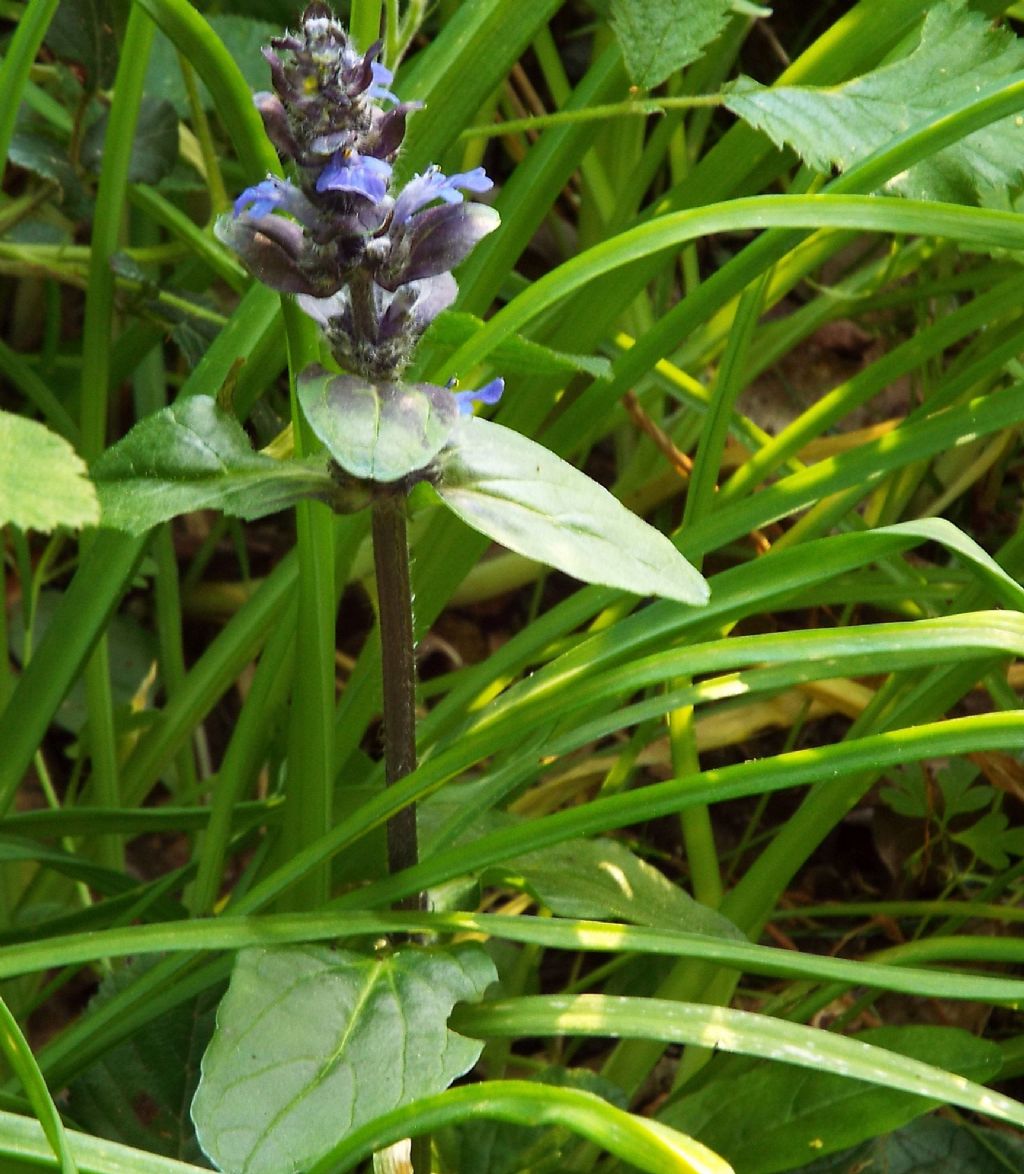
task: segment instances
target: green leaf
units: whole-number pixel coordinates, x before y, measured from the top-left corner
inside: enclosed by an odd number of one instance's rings
[[[890,1132],[933,1107],[937,1102],[881,1087],[864,1085],[822,1069],[796,1070],[770,1062],[727,1057],[697,1090],[660,1112],[658,1119],[699,1139],[747,1174],[769,1174],[796,1169],[815,1158],[850,1147],[868,1137]],[[852,1038],[921,1060],[976,1081],[986,1081],[998,1072],[1003,1061],[998,1046],[955,1028],[914,1026],[866,1031]]]
[[[538,1167],[552,1168],[551,1164],[566,1157],[568,1134],[561,1130],[540,1126],[532,1127],[509,1123],[499,1119],[468,1120],[439,1132],[436,1139],[447,1169],[458,1171],[472,1171],[476,1174],[515,1174]],[[580,1089],[601,1097],[620,1111],[628,1108],[626,1097],[618,1086],[585,1068],[549,1067],[531,1077],[529,1082],[563,1088]]]
[[[214,508],[248,519],[275,512],[306,498],[332,499],[334,483],[320,462],[280,461],[253,451],[241,424],[209,397],[194,395],[143,420],[96,462],[92,471],[99,490],[102,525],[138,534],[176,515],[202,508]]]
[[[394,482],[427,466],[443,448],[458,420],[457,399],[446,389],[427,383],[372,382],[356,376],[334,375],[316,364],[303,372],[298,381],[298,397],[308,422],[337,464],[354,478],[382,483]]]
[[[692,1044],[705,1048],[761,1057],[819,1072],[823,1070],[874,1085],[969,1109],[1018,1126],[1024,1126],[1024,1104],[930,1064],[827,1031],[764,1015],[717,1006],[656,999],[583,994],[571,996],[523,996],[460,1009],[452,1019],[458,1029],[482,1038],[542,1035],[630,1038]]]
[[[1024,1139],[1006,1132],[963,1126],[942,1117],[933,1116],[918,1119],[885,1137],[878,1138],[854,1149],[815,1161],[804,1168],[807,1174],[852,1174],[878,1171],[887,1174],[1004,1174],[1024,1168]]]
[[[169,103],[146,95],[142,99],[129,163],[128,180],[133,183],[156,184],[172,172],[178,156],[179,132],[177,113]],[[82,141],[82,162],[97,174],[101,167],[109,116],[106,110],[88,129]]]
[[[725,103],[731,111],[765,133],[780,147],[788,144],[814,169],[827,173],[833,166],[844,171],[913,126],[925,124],[1024,66],[1024,48],[1009,29],[993,29],[987,20],[958,1],[945,0],[928,8],[919,44],[908,56],[841,85],[824,88],[792,86],[765,87],[743,76],[726,89]],[[976,202],[980,189],[1016,184],[1024,166],[1024,127],[1011,117],[992,124],[892,178],[884,189],[915,198],[964,203]]]
[[[482,870],[481,874],[489,883],[502,883],[524,888],[558,917],[616,921],[747,942],[745,936],[723,916],[696,901],[657,870],[616,840],[600,838],[592,840],[576,839],[518,856],[500,865]],[[524,825],[529,821],[503,811],[484,810],[471,820],[460,819],[474,803],[469,783],[461,786],[466,798],[453,799],[449,791],[441,791],[418,805],[417,818],[423,859],[437,850],[437,844],[469,844],[492,831]],[[452,833],[452,823],[461,830]]]
[[[517,553],[541,561],[585,581],[615,587],[641,595],[659,595],[693,605],[703,605],[710,596],[706,582],[666,537],[624,508],[610,493],[572,466],[517,432],[478,418],[462,419],[440,461],[442,475],[436,490],[445,502],[465,523]]]
[[[605,839],[575,840],[510,860],[508,868],[520,874],[522,883],[550,910],[559,916],[595,920],[609,920],[745,940],[744,935],[724,917],[696,901],[657,870],[616,841]]]
[[[71,1082],[68,1089],[72,1118],[95,1135],[169,1157],[200,1164],[203,1160],[187,1110],[198,1082],[200,1055],[212,1035],[214,1015],[209,993],[174,1008],[134,1032],[130,1038],[107,1051]],[[88,1010],[95,1013],[117,1001],[119,993],[152,967],[157,958],[135,959],[117,967],[102,983]]]
[[[121,872],[104,867],[58,847],[45,846],[36,841],[13,836],[0,835],[0,865],[4,866],[24,861],[36,862],[44,868],[86,883],[102,894],[115,894],[133,889],[136,883]]]
[[[727,23],[732,5],[731,0],[612,0],[612,26],[619,42],[628,73],[634,83],[644,89],[651,89],[699,57],[703,48],[717,37]]]
[[[209,24],[228,50],[253,92],[270,90],[270,74],[269,67],[261,52],[262,47],[268,45],[271,38],[281,35],[281,25],[243,15],[218,14],[208,17]],[[178,53],[173,43],[159,30],[154,38],[147,74],[147,94],[167,100],[182,118],[190,115],[189,97],[179,67]],[[203,108],[213,109],[216,103],[204,82],[197,78],[197,88]],[[281,20],[286,21],[298,11],[296,7],[287,17],[282,11]]]
[[[126,612],[118,612],[110,620],[106,629],[109,651],[111,687],[114,704],[120,713],[127,714],[132,701],[144,688],[159,655],[158,643],[152,631],[145,628],[139,619]],[[58,709],[52,716],[53,725],[77,735],[86,726],[88,711],[84,682],[78,677],[66,693]],[[55,589],[45,589],[40,592],[32,612],[31,629],[34,646],[38,646],[43,639],[64,597],[63,592]],[[25,617],[21,608],[16,608],[10,618],[9,638],[11,652],[24,668],[25,660]],[[161,680],[159,673],[152,681],[152,686],[159,689]]]
[[[55,184],[68,205],[69,214],[83,213],[88,206],[85,190],[68,157],[67,146],[40,119],[19,119],[17,131],[12,136],[9,151],[9,159],[15,165]]]
[[[58,1111],[50,1093],[43,1075],[15,1017],[0,998],[0,1053],[22,1086],[63,1174],[78,1174],[78,1170]]]
[[[492,1118],[524,1126],[550,1129],[565,1127],[629,1164],[630,1168],[654,1174],[735,1174],[725,1162],[698,1142],[651,1119],[622,1111],[599,1096],[583,1090],[517,1080],[496,1080],[457,1088],[417,1101],[402,1110],[383,1114],[345,1138],[320,1162],[310,1169],[309,1174],[341,1174],[356,1167],[363,1158],[407,1137],[427,1133],[462,1121]],[[565,1168],[545,1164],[529,1167],[530,1173]],[[459,1166],[458,1170],[480,1174],[479,1167]]]
[[[517,333],[499,342],[491,353],[492,365],[506,374],[550,375],[570,375],[582,372],[594,378],[603,378],[611,373],[610,361],[602,356],[580,355],[553,349],[525,338]],[[483,320],[469,313],[446,310],[433,321],[424,337],[424,343],[450,353],[465,343],[484,325]]]
[[[934,814],[931,801],[929,784],[925,779],[919,764],[913,763],[892,772],[891,777],[896,785],[885,787],[881,790],[880,797],[892,811],[910,818],[930,819]]]
[[[113,17],[111,0],[62,0],[44,38],[46,43],[57,57],[82,65],[90,90],[108,88],[113,83],[117,62],[117,47],[113,31]]]
[[[986,785],[974,785],[978,769],[971,763],[964,761],[954,761],[936,775],[936,779],[942,794],[943,813],[947,820],[956,815],[971,813],[991,804],[995,796],[993,789]]]
[[[37,422],[0,410],[0,525],[13,524],[21,528],[49,532],[58,526],[79,527],[94,525],[99,521],[100,512],[95,489],[88,478],[86,466],[68,442]]]
[[[192,1111],[201,1145],[222,1170],[250,1174],[284,1174],[305,1169],[346,1135],[379,1116],[416,1099],[442,1091],[475,1063],[483,1046],[446,1028],[451,1008],[461,1000],[478,1000],[496,976],[493,964],[479,945],[469,943],[446,950],[409,947],[378,957],[314,947],[245,950],[239,954],[228,992],[219,1008],[217,1030],[203,1061],[203,1073]]]
[[[77,1132],[67,1131],[70,1148],[81,1174],[208,1174],[208,1168],[187,1164]],[[0,1155],[4,1160],[3,1169],[11,1174],[21,1174],[27,1170],[53,1169],[53,1150],[38,1121],[26,1116],[0,1111]]]
[[[995,871],[1002,871],[1009,866],[1009,853],[1017,855],[1024,854],[1024,838],[1021,834],[1024,829],[1009,830],[1009,818],[1001,811],[989,811],[969,827],[951,834],[951,838],[968,849],[980,860]]]

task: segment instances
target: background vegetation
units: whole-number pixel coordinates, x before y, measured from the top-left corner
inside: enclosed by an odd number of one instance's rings
[[[0,498],[7,604],[0,669],[0,940],[3,1169],[170,1171],[207,1165],[188,1112],[228,975],[279,1001],[260,959],[286,958],[283,977],[343,955],[349,982],[380,964],[386,934],[429,934],[462,969],[438,974],[439,1004],[391,965],[398,1017],[352,1046],[352,1103],[299,1121],[309,1155],[259,1150],[280,1072],[311,1033],[329,1044],[330,1005],[312,1002],[265,1029],[281,1051],[239,1122],[252,1170],[349,1169],[411,1133],[432,1135],[416,1171],[691,1170],[784,1171],[1014,1171],[1024,1163],[1021,900],[1024,874],[1022,448],[1024,68],[1018,6],[992,0],[743,3],[521,0],[352,4],[350,29],[365,48],[381,28],[399,96],[427,103],[412,119],[401,170],[488,168],[503,223],[459,270],[460,300],[429,332],[416,372],[437,382],[507,380],[498,419],[577,463],[665,533],[710,580],[711,603],[697,608],[580,584],[488,543],[430,504],[411,517],[420,665],[419,769],[385,791],[379,750],[380,671],[366,515],[335,518],[317,505],[249,524],[205,510],[134,537],[104,525],[86,469],[137,420],[194,393],[218,396],[264,447],[291,421],[289,373],[315,357],[316,341],[289,301],[250,281],[210,228],[238,192],[277,166],[250,97],[269,80],[258,48],[299,17],[292,3],[165,0],[3,0],[0,153],[7,160],[0,214]],[[386,876],[383,824],[416,800],[423,848],[418,866]],[[389,913],[395,901],[429,889],[431,913]],[[444,1093],[465,1058],[483,1048],[471,1077]],[[236,1008],[243,1034],[264,1011]]]

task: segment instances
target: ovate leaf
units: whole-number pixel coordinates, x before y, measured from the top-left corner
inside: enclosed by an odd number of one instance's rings
[[[602,837],[591,840],[572,840],[518,856],[485,870],[484,880],[525,888],[552,912],[561,917],[614,921],[742,940],[746,936],[724,916],[698,902],[653,866],[616,840]],[[456,799],[446,790],[418,805],[417,816],[423,857],[451,843],[470,843],[491,832],[525,822],[521,817],[493,809],[479,812],[470,822],[458,820],[472,805],[471,798]],[[452,825],[464,822],[460,832],[452,835]]]
[[[726,90],[725,104],[737,115],[765,133],[779,146],[790,145],[810,166],[820,171],[845,170],[912,126],[921,125],[977,95],[978,91],[1024,67],[1024,47],[1008,28],[993,29],[985,18],[957,0],[945,0],[928,8],[918,46],[908,56],[844,84],[826,88],[795,86],[765,87],[743,76]],[[980,189],[1016,184],[1024,167],[1024,126],[1012,117],[996,122],[892,178],[885,187],[908,197],[974,203]]]
[[[99,521],[100,512],[95,489],[88,478],[86,465],[68,442],[38,422],[0,410],[0,526],[12,523],[21,528],[49,532],[58,526],[79,527],[93,525]]]
[[[667,1107],[658,1117],[672,1127],[688,1132],[718,1152],[746,1174],[766,1174],[797,1169],[809,1161],[895,1129],[935,1106],[938,1102],[878,1085],[866,1085],[820,1068],[799,1070],[767,1061],[751,1061],[738,1057],[722,1057],[699,1089]],[[865,1031],[854,1038],[920,1060],[975,1081],[986,1081],[998,1072],[1003,1062],[997,1045],[955,1028],[913,1026]]]
[[[155,635],[134,616],[126,611],[114,613],[106,628],[112,697],[119,716],[130,714],[133,700],[144,696],[148,680],[159,689],[160,675],[153,676],[154,665],[159,660],[159,646]],[[80,676],[73,684],[52,719],[54,724],[64,730],[77,735],[86,727],[89,714],[85,683]],[[64,593],[56,589],[45,589],[40,592],[32,612],[31,627],[34,643],[38,646],[62,604]],[[10,617],[9,626],[10,650],[17,661],[24,666],[26,645],[25,616],[22,608],[14,608]]]
[[[612,0],[612,27],[619,41],[626,67],[632,81],[643,89],[650,89],[698,58],[703,48],[717,37],[727,23],[733,0]]]
[[[301,6],[279,7],[274,23],[248,14],[217,13],[207,16],[208,23],[223,43],[253,92],[269,90],[271,86],[270,70],[260,50],[281,33],[281,24],[300,11]],[[146,85],[147,93],[170,102],[182,119],[190,115],[189,97],[179,66],[178,53],[174,44],[158,29],[154,39],[147,71]],[[197,74],[195,81],[201,104],[208,110],[214,108],[214,100],[203,80]],[[253,8],[253,4],[246,4],[246,9]]]
[[[202,1160],[188,1111],[199,1077],[200,1056],[213,1031],[213,1000],[208,992],[174,1008],[133,1031],[130,1037],[102,1054],[75,1077],[67,1089],[74,1121],[90,1133],[147,1151],[194,1163]],[[121,963],[104,979],[89,1009],[90,1013],[109,1009],[127,986],[136,981],[157,962],[155,955]]]
[[[441,476],[436,489],[445,502],[465,523],[515,552],[546,563],[584,581],[620,588],[641,595],[658,595],[701,606],[709,599],[707,583],[664,536],[627,510],[610,493],[569,464],[519,433],[477,417],[461,420],[439,461]]]
[[[88,205],[84,188],[69,159],[67,148],[52,131],[37,119],[19,119],[18,128],[12,137],[9,150],[9,161],[17,166],[55,184],[70,203],[69,211],[79,212]]]
[[[298,380],[298,398],[308,422],[335,461],[352,477],[383,483],[393,482],[428,465],[445,445],[459,417],[455,397],[447,390],[427,383],[376,382],[350,375],[335,375],[315,365],[305,370]]]
[[[178,157],[179,139],[178,117],[173,107],[168,102],[147,96],[142,99],[129,162],[128,179],[133,183],[156,184],[170,173]],[[100,171],[110,114],[105,111],[90,127],[83,138],[81,154],[83,163],[96,173]]]
[[[117,62],[117,45],[114,32],[113,6],[109,0],[61,0],[47,31],[45,44],[60,58],[79,64],[82,68],[89,90],[108,88],[113,83]]]
[[[482,947],[469,943],[444,950],[409,947],[378,957],[314,947],[245,950],[239,955],[228,992],[219,1008],[216,1032],[202,1063],[202,1079],[191,1110],[202,1148],[221,1170],[250,1174],[286,1174],[303,1170],[354,1129],[395,1108],[443,1090],[476,1062],[483,1045],[448,1030],[447,1019],[457,1001],[478,1000],[497,974]]]
[[[1008,1132],[963,1125],[941,1117],[933,1116],[918,1119],[886,1136],[875,1139],[855,1148],[817,1160],[804,1168],[807,1174],[870,1174],[876,1170],[885,1174],[1004,1174],[1024,1168],[1024,1139]]]
[[[177,515],[201,508],[215,508],[246,519],[279,511],[305,498],[331,499],[335,484],[320,462],[279,461],[253,451],[242,426],[210,397],[194,396],[145,418],[95,463],[92,470],[99,492],[102,525],[136,534]]]
[[[556,915],[574,918],[617,921],[743,940],[745,936],[724,916],[694,900],[651,865],[614,840],[600,839],[571,841],[513,859],[507,867],[520,875],[523,884]]]

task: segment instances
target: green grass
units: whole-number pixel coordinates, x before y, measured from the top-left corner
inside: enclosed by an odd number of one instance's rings
[[[921,4],[878,0],[779,6],[763,25],[741,13],[651,95],[634,94],[604,5],[468,0],[427,10],[353,1],[353,29],[385,28],[390,54],[422,20],[394,88],[426,106],[412,117],[401,173],[487,165],[503,223],[459,270],[460,309],[484,320],[471,334],[434,330],[416,358],[415,377],[471,387],[502,373],[508,386],[496,419],[585,468],[674,541],[712,585],[704,609],[580,584],[489,545],[445,511],[419,504],[411,519],[415,618],[423,650],[451,647],[448,668],[421,683],[417,770],[385,791],[379,741],[380,674],[366,515],[336,517],[316,502],[250,526],[200,513],[136,539],[108,530],[5,531],[6,611],[0,679],[0,1006],[4,1016],[0,1146],[3,1169],[185,1170],[203,1162],[187,1112],[216,1004],[239,949],[327,941],[365,954],[386,935],[483,940],[501,982],[481,1003],[457,1008],[451,1027],[484,1043],[472,1080],[334,1137],[315,1170],[349,1169],[413,1131],[434,1135],[434,1170],[718,1169],[700,1141],[748,1174],[892,1157],[926,1145],[926,1112],[945,1104],[965,1170],[1015,1170],[1024,1127],[1021,951],[1024,548],[1020,519],[1024,229],[1015,182],[954,201],[903,198],[886,183],[1024,109],[1024,77],[1010,66],[929,110],[924,92],[898,133],[836,173],[818,172],[724,109],[725,85],[740,72],[795,86],[833,87],[911,53],[920,37]],[[0,212],[2,410],[44,422],[91,462],[139,419],[182,396],[222,395],[262,447],[291,422],[300,455],[316,447],[294,404],[294,377],[321,353],[311,321],[242,274],[211,232],[225,200],[278,166],[242,74],[250,18],[295,25],[292,5],[123,0],[75,40],[49,0],[0,7],[0,144],[8,161]],[[414,801],[420,811],[421,862],[386,876],[384,825]],[[161,178],[141,179],[131,146],[156,97],[178,96],[169,144],[142,143]],[[391,913],[393,903],[427,888],[433,912]],[[709,1112],[743,1088],[745,1122]],[[90,155],[90,124],[108,117],[106,147]],[[773,429],[759,406],[767,395],[788,421]],[[974,5],[989,20],[1012,5]]]

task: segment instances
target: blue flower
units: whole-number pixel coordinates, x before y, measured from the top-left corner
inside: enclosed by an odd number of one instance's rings
[[[317,178],[316,185],[317,192],[339,191],[362,197],[377,204],[386,198],[392,170],[390,164],[372,156],[364,156],[348,147],[336,153]]]
[[[477,390],[470,390],[453,393],[457,402],[460,415],[467,416],[473,414],[473,406],[476,402],[491,405],[499,402],[504,390],[504,378],[498,377]]]
[[[315,225],[318,216],[317,212],[299,188],[280,178],[269,175],[265,180],[244,190],[234,203],[233,210],[235,218],[244,215],[257,219],[265,216],[278,208],[289,213],[306,226]]]
[[[416,175],[404,188],[396,200],[392,216],[393,224],[404,225],[412,215],[438,198],[448,204],[460,203],[463,199],[461,189],[479,194],[488,191],[493,185],[482,167],[478,167],[467,173],[459,173],[449,177],[445,176],[436,165],[431,165],[423,175]]]
[[[371,379],[395,379],[411,360],[416,345],[431,322],[454,301],[458,288],[451,272],[500,221],[495,209],[466,197],[464,193],[485,193],[493,186],[482,167],[447,176],[434,164],[397,191],[391,167],[402,145],[408,115],[423,104],[400,101],[392,90],[393,72],[378,60],[380,41],[360,54],[323,0],[316,0],[305,9],[300,30],[272,40],[264,55],[270,67],[272,88],[254,97],[268,135],[283,158],[295,162],[292,183],[272,175],[245,190],[234,203],[234,213],[217,218],[216,236],[236,252],[251,273],[273,288],[299,296],[301,306],[321,326],[338,364]],[[475,402],[494,403],[503,385],[499,379],[477,392],[455,393],[461,412],[470,413]]]
[[[380,62],[373,62],[371,67],[372,71],[372,83],[368,88],[366,92],[369,97],[378,100],[388,100],[396,104],[401,100],[387,88],[393,81],[393,72]]]

